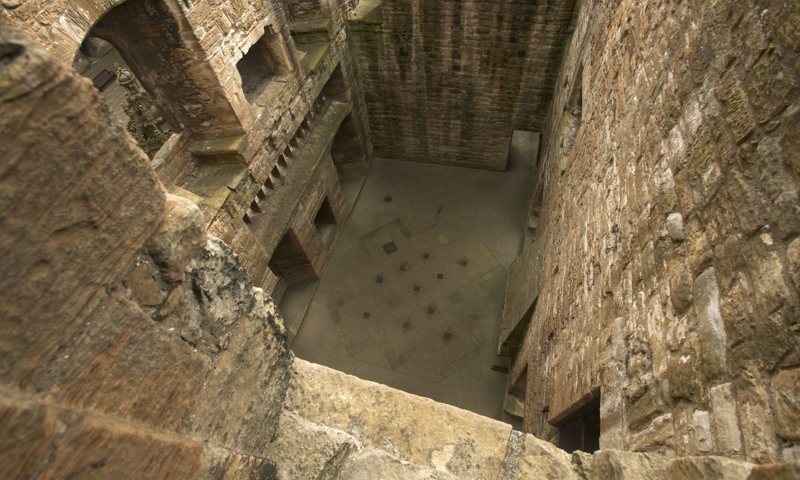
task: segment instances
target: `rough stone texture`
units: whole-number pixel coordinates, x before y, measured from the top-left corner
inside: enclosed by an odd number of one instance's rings
[[[536,232],[545,252],[537,304],[523,348],[510,370],[513,379],[528,371],[543,375],[528,375],[524,430],[544,435],[547,423],[564,421],[593,392],[601,391],[601,447],[655,451],[670,455],[739,455],[762,464],[790,457],[797,441],[785,439],[786,429],[777,420],[795,400],[791,390],[778,408],[771,382],[800,363],[797,239],[800,227],[797,126],[800,116],[796,37],[797,2],[786,0],[731,2],[651,2],[593,0],[582,2],[556,87],[544,133],[530,213],[541,213]],[[576,114],[581,120],[574,135]]]
[[[747,480],[789,479],[795,479],[800,478],[800,462],[796,461],[794,463],[759,465],[754,466],[752,472]]]
[[[506,425],[300,362],[288,407],[298,426],[279,429],[291,355],[273,303],[250,280],[271,290],[280,280],[267,266],[274,253],[243,220],[278,174],[292,174],[292,155],[322,137],[323,176],[292,191],[294,205],[319,184],[338,196],[338,173],[363,173],[371,156],[366,106],[383,153],[394,147],[421,160],[501,169],[513,128],[545,131],[531,213],[541,214],[535,238],[545,253],[521,259],[537,283],[537,296],[513,286],[536,309],[512,378],[527,380],[525,430],[542,434],[600,395],[601,446],[664,454],[599,451],[591,464],[594,477],[797,476],[796,465],[767,465],[777,459],[798,460],[797,391],[800,260],[798,53],[799,3],[789,0],[648,2],[585,0],[574,17],[574,2],[361,1],[305,0],[234,2],[160,0],[3,2],[0,12],[0,206],[0,415],[4,431],[0,474],[26,478],[274,478],[297,467],[286,455],[293,434],[320,437],[316,460],[305,465],[324,478],[347,471],[357,478],[381,469],[399,478],[496,478],[500,473],[586,477],[591,463],[516,434]],[[115,42],[177,132],[155,157],[158,175],[86,81],[6,25],[18,26],[67,65],[90,30]],[[262,91],[246,96],[238,63],[254,48],[267,50],[275,70]],[[308,202],[277,227],[311,225],[317,202]],[[303,247],[319,268],[332,242],[319,246],[309,234]],[[315,121],[312,115],[341,109],[341,122]],[[758,467],[731,459],[696,456],[707,452],[765,464]],[[193,199],[201,208],[165,194],[165,189]]]
[[[511,435],[506,456],[498,480],[515,480],[520,478],[531,479],[580,479],[584,478],[573,463],[572,456],[545,441],[538,439],[532,435],[514,431]]]
[[[6,478],[274,478],[275,464],[260,455],[274,436],[287,386],[291,356],[281,320],[275,317],[275,304],[252,284],[232,251],[212,237],[207,242],[198,208],[182,200],[166,196],[144,154],[114,122],[89,82],[54,60],[20,34],[0,23],[0,131],[15,141],[2,144],[2,200],[5,213],[0,238],[6,260],[2,264],[3,286],[1,317],[0,412],[5,438],[14,442],[3,446],[1,465]],[[35,194],[34,181],[45,182],[54,189],[50,197]]]
[[[86,80],[52,60],[20,33],[12,31],[0,22],[0,44],[4,53],[0,69],[0,136],[15,141],[0,144],[0,206],[4,212],[0,221],[0,251],[4,273],[0,282],[0,338],[0,376],[4,383],[29,388],[32,380],[44,373],[39,358],[51,356],[80,326],[83,315],[95,308],[105,295],[101,288],[119,278],[132,255],[158,224],[164,204],[164,196],[145,156],[121,128],[106,126],[110,113]],[[28,318],[50,318],[51,322],[27,322]],[[41,192],[40,185],[47,185],[48,195]]]
[[[795,441],[800,441],[800,369],[793,369],[781,372],[773,378],[771,387],[773,398],[773,403],[775,410],[775,419],[778,429],[778,433],[785,439]]]
[[[44,457],[53,439],[58,436],[61,426],[54,412],[42,405],[26,405],[8,398],[4,395],[0,395],[0,423],[3,427],[3,435],[0,441],[0,477],[11,479],[31,478],[39,465],[40,459]]]
[[[379,6],[351,19],[354,50],[365,93],[372,137],[377,154],[385,157],[500,170],[505,169],[512,130],[542,131],[565,43],[570,32],[575,1],[506,2],[495,0],[464,1],[460,0],[383,0]]]
[[[289,411],[284,411],[281,415],[276,439],[268,445],[266,456],[278,464],[278,478],[285,480],[308,478],[316,479],[337,478],[344,462],[357,450],[363,448],[357,439],[341,431],[312,423]]]
[[[289,366],[293,357],[289,349],[283,321],[277,317],[274,304],[260,289],[254,289],[246,273],[228,247],[218,240],[211,238],[204,250],[188,265],[187,273],[192,283],[184,298],[187,311],[182,325],[175,325],[183,340],[193,345],[197,351],[213,355],[214,367],[204,383],[192,415],[191,431],[241,452],[257,455],[263,454],[266,443],[274,438],[289,379]]]
[[[293,365],[293,374],[286,407],[312,422],[343,430],[357,439],[366,447],[382,450],[404,461],[449,473],[460,478],[483,479],[496,479],[504,458],[511,429],[508,425],[459,409],[356,378],[328,368],[296,359]]]
[[[148,252],[161,268],[162,274],[167,281],[178,281],[183,279],[185,269],[191,258],[195,256],[206,243],[206,236],[202,222],[202,214],[196,205],[189,200],[175,195],[168,194],[166,199],[165,218],[160,229],[149,238],[146,245]]]
[[[94,479],[117,478],[183,478],[192,479],[199,478],[202,467],[202,449],[200,445],[147,433],[123,426],[117,423],[107,423],[101,420],[87,419],[74,424],[59,438],[54,450],[46,460],[46,465],[38,474],[38,478],[81,478]]]
[[[440,471],[427,467],[408,463],[379,450],[367,449],[348,461],[337,479],[346,480],[370,480],[379,475],[381,479],[390,480],[456,480],[460,478],[471,478],[469,477],[459,477],[447,472]]]
[[[372,154],[361,80],[357,77],[350,52],[344,18],[354,6],[353,0],[324,1],[314,0],[261,0],[232,4],[209,1],[143,0],[111,2],[52,0],[44,4],[25,2],[16,6],[3,5],[0,21],[23,30],[64,63],[72,63],[84,38],[91,33],[111,41],[157,103],[175,134],[154,157],[159,177],[170,192],[189,198],[202,208],[206,230],[231,245],[256,285],[272,293],[280,279],[267,265],[273,252],[265,250],[243,220],[258,192],[282,157],[290,157],[297,143],[303,143],[300,125],[306,121],[314,130],[312,106],[321,96],[335,69],[342,75],[344,97],[339,99],[352,107],[346,127],[329,134],[337,140],[329,146],[335,153],[346,151],[350,159],[342,174],[364,175]],[[246,53],[264,41],[275,59],[273,78],[252,104],[244,97],[242,76],[236,65]],[[290,22],[312,17],[329,20],[323,40],[312,45],[295,44]],[[297,212],[286,222],[313,224],[313,213]],[[324,245],[321,252],[312,251],[315,261],[324,262],[331,245]],[[339,183],[336,170],[326,170],[325,181]]]
[[[667,470],[667,460],[663,457],[657,455],[626,452],[614,450],[602,450],[595,453],[593,467],[593,480],[625,480],[630,479],[653,480],[665,478]]]
[[[708,479],[743,480],[748,479],[753,469],[753,464],[743,462],[722,457],[684,457],[670,461],[666,478],[671,479]]]

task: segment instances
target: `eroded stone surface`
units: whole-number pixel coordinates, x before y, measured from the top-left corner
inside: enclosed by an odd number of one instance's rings
[[[748,479],[753,469],[754,465],[749,463],[722,457],[684,457],[670,461],[666,478],[671,480],[686,479],[696,480],[707,479],[712,480],[716,479],[723,480],[743,480]]]
[[[378,476],[382,479],[389,480],[455,480],[468,477],[458,477],[449,473],[423,466],[411,464],[403,461],[382,451],[373,449],[366,449],[349,460],[337,478],[343,480],[371,480]]]
[[[436,469],[461,478],[482,479],[496,479],[505,455],[511,426],[463,410],[367,381],[295,358],[291,384],[287,400],[287,408],[312,422],[343,430],[363,443],[365,447],[379,449],[408,462]]]
[[[343,464],[362,447],[359,441],[342,431],[312,423],[289,411],[283,411],[280,418],[279,428],[275,439],[267,446],[266,455],[278,465],[278,479],[289,480],[305,478],[314,479],[336,479]]]
[[[657,455],[626,452],[615,450],[602,450],[594,454],[593,480],[625,480],[632,479],[651,480],[664,479],[667,469],[667,462],[664,457]]]
[[[794,369],[781,372],[772,379],[772,390],[773,402],[778,433],[784,438],[788,440],[800,441],[800,369]]]

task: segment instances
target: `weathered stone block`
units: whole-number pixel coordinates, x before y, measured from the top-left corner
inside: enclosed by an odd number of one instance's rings
[[[185,198],[175,195],[167,194],[164,215],[160,228],[147,240],[146,246],[150,254],[162,269],[165,280],[170,281],[177,281],[183,278],[185,269],[189,262],[202,248],[206,242],[206,235],[204,227],[204,219],[202,213],[195,203]]]
[[[52,355],[76,330],[89,312],[105,297],[108,286],[123,274],[122,269],[158,223],[164,204],[164,195],[144,153],[115,126],[111,113],[88,81],[49,56],[20,33],[12,33],[4,22],[0,22],[0,47],[4,53],[0,74],[0,137],[14,140],[0,143],[0,189],[3,193],[0,202],[0,255],[3,259],[3,273],[0,278],[0,355],[3,359],[0,375],[8,385],[29,379],[40,358]],[[42,185],[47,185],[49,194],[42,194]],[[26,320],[47,318],[47,322]]]
[[[693,420],[695,443],[697,450],[701,452],[708,452],[712,450],[714,445],[709,413],[705,411],[696,410],[693,415]]]
[[[184,298],[194,323],[196,348],[213,356],[215,360],[213,369],[203,383],[191,418],[181,426],[187,431],[199,434],[247,454],[261,456],[269,441],[274,438],[289,379],[289,366],[294,355],[289,351],[285,328],[281,320],[276,316],[274,303],[260,290],[253,287],[246,273],[228,247],[212,236],[202,252],[188,266],[187,275],[192,283],[192,289]]]
[[[698,325],[697,333],[700,346],[700,365],[706,382],[712,382],[725,376],[727,372],[726,353],[726,334],[719,309],[719,295],[714,267],[707,269],[695,279],[693,287],[693,296],[695,300],[695,309]]]
[[[275,462],[280,478],[290,479],[311,478],[336,478],[344,463],[362,447],[359,441],[340,430],[312,423],[291,412],[284,410],[281,415],[278,429],[275,440],[267,445],[265,456]]]
[[[796,369],[782,371],[772,379],[772,395],[778,434],[787,439],[796,441],[800,440],[800,369]]]
[[[459,409],[363,380],[317,365],[295,359],[291,384],[287,399],[287,408],[315,423],[343,430],[363,443],[365,447],[385,450],[405,461],[442,470],[461,478],[482,479],[495,479],[500,471],[511,430],[511,426]]]
[[[57,437],[63,427],[57,419],[55,413],[51,411],[45,406],[12,400],[4,395],[0,395],[0,423],[3,429],[3,434],[0,438],[0,477],[8,479],[24,479],[31,478],[34,472],[44,459],[52,443]]]
[[[460,478],[448,472],[433,469],[428,467],[410,463],[397,458],[383,451],[374,449],[366,449],[348,461],[337,478],[352,480],[371,480],[376,478],[376,474],[380,471],[380,478],[388,480],[456,480]]]
[[[601,450],[594,454],[593,480],[663,480],[666,475],[667,462],[665,458],[657,455],[627,452],[615,450]]]
[[[580,478],[570,455],[551,444],[529,434],[513,431],[510,438],[505,458],[497,480],[515,480],[520,478],[533,479],[572,479],[576,480]]]
[[[665,404],[661,394],[660,388],[653,385],[639,398],[631,401],[630,409],[628,419],[629,428],[633,430],[641,426],[659,414],[664,412],[665,408]]]
[[[200,476],[200,480],[284,480],[279,476],[277,466],[270,460],[262,458],[238,454],[228,449],[207,447],[203,451],[203,470]],[[290,478],[307,478],[305,477],[286,477]]]
[[[155,269],[145,260],[139,262],[128,277],[124,282],[126,287],[131,290],[133,298],[141,305],[146,306],[153,306],[160,305],[164,299],[164,295],[154,277]]]
[[[796,461],[793,463],[758,465],[754,466],[748,480],[795,480],[800,477],[800,461]]]
[[[210,359],[196,352],[194,348],[175,335],[160,331],[154,322],[129,300],[116,292],[88,318],[87,328],[74,337],[51,361],[49,375],[41,380],[43,389],[53,383],[49,396],[63,405],[98,411],[143,423],[153,428],[175,430],[190,416],[205,379],[211,368]],[[155,398],[152,392],[160,392]]]
[[[73,426],[60,438],[56,448],[49,457],[45,466],[38,478],[46,479],[65,478],[105,479],[112,478],[124,479],[165,478],[199,479],[202,469],[202,460],[203,450],[201,446],[187,441],[136,430],[121,424],[108,423],[97,419],[87,418]]]
[[[696,375],[694,355],[688,353],[686,354],[677,354],[671,355],[669,359],[668,370],[669,387],[670,395],[675,398],[683,398],[689,400],[693,399],[698,393],[697,375]]]
[[[671,412],[654,418],[645,428],[638,432],[630,435],[628,443],[628,447],[631,451],[640,452],[657,452],[662,453],[668,451],[673,451],[675,446],[674,437],[673,417]]]
[[[683,457],[669,461],[666,478],[671,480],[747,480],[754,466],[748,463],[722,457]]]
[[[742,453],[742,442],[737,407],[732,384],[726,383],[710,389],[709,396],[712,409],[711,413],[717,447],[719,452]]]
[[[797,87],[796,76],[789,72],[784,65],[784,59],[773,45],[767,51],[749,71],[745,79],[745,87],[750,101],[756,113],[759,123],[765,123],[786,107]],[[770,95],[762,95],[766,91],[770,92]]]

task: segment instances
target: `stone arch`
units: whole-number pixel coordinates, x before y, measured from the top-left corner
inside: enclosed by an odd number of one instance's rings
[[[107,10],[85,34],[102,38],[114,46],[148,92],[152,95],[165,117],[174,129],[202,139],[238,135],[245,131],[215,72],[206,59],[206,55],[176,0],[126,0]]]

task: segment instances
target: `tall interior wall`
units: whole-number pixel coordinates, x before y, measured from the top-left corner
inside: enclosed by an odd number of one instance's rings
[[[575,0],[549,0],[533,2],[438,0],[415,1],[407,0],[361,0],[364,15],[353,18],[353,49],[363,82],[372,138],[378,155],[390,158],[499,170],[505,169],[513,129],[542,131],[574,9]]]
[[[545,255],[540,274],[540,293],[525,342],[510,375],[526,389],[525,430],[547,437],[585,403],[600,396],[601,447],[682,455],[718,454],[762,462],[800,459],[800,413],[796,401],[800,379],[800,163],[800,81],[800,3],[790,0],[620,2],[584,0],[548,117],[539,180],[542,218],[535,235],[543,238]],[[573,134],[564,118],[578,89],[580,126]]]

